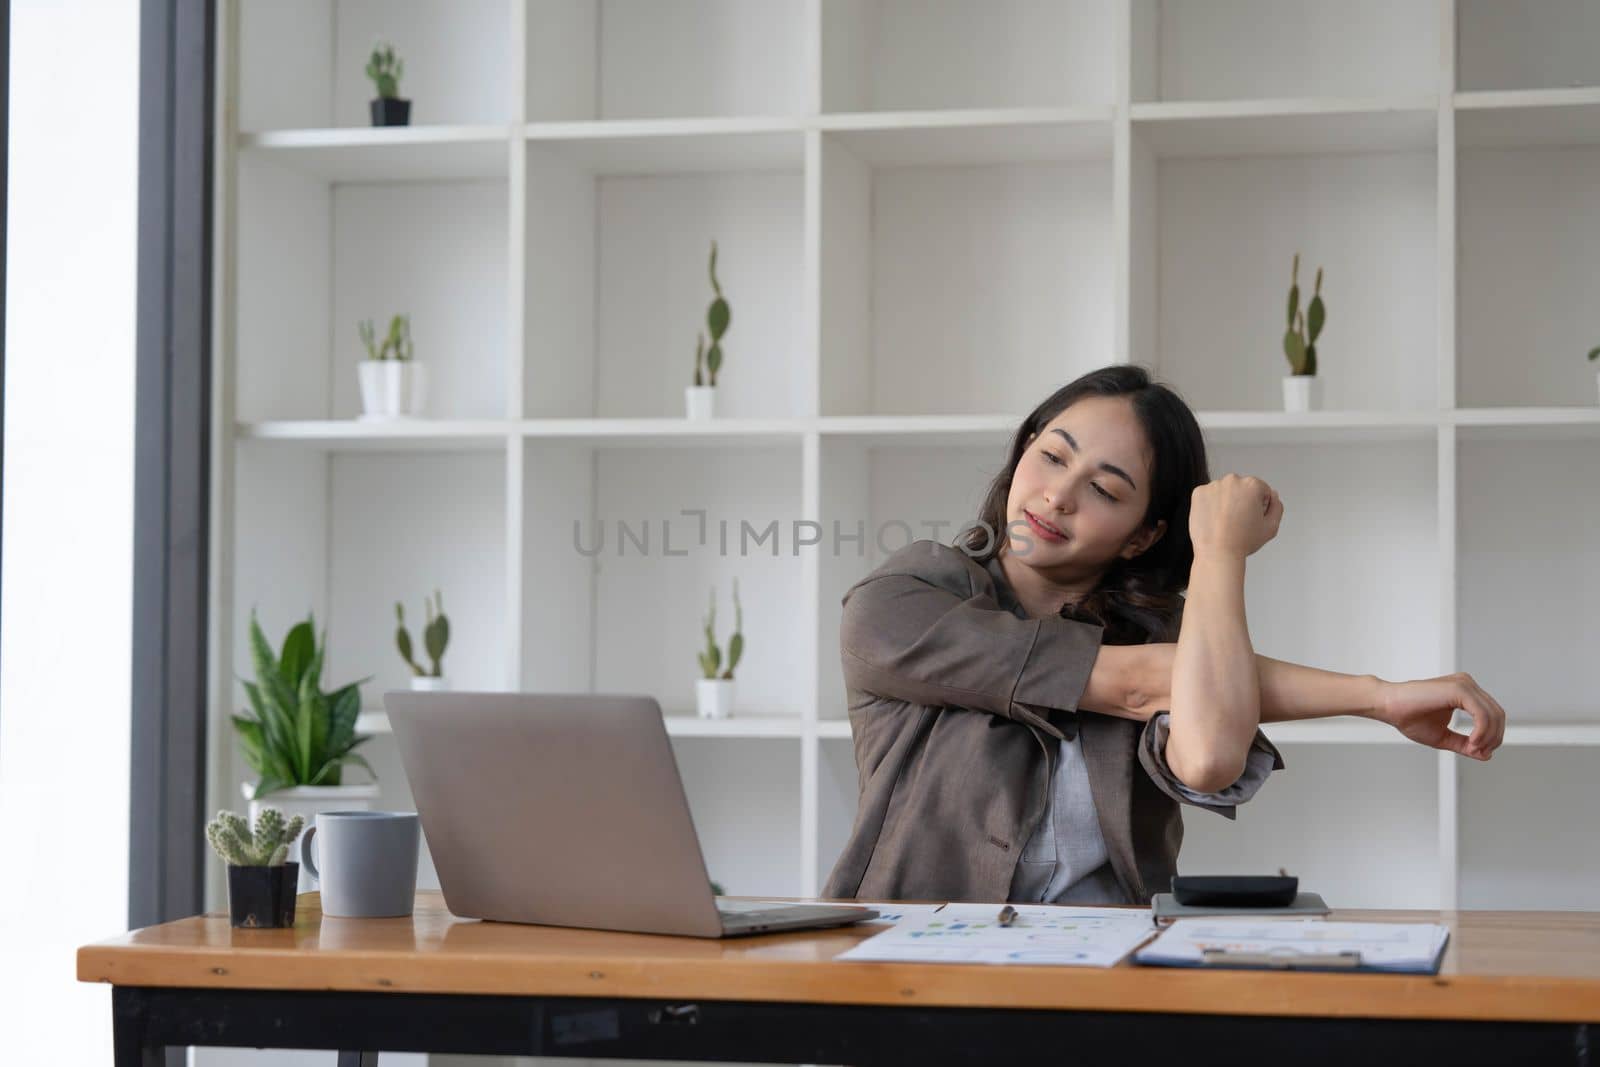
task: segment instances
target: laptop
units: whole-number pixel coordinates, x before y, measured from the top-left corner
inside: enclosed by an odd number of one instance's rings
[[[850,924],[879,915],[871,908],[841,905],[783,905],[732,900],[714,895],[660,707],[647,695],[389,691],[384,702],[447,907],[456,916],[499,921],[715,938]]]

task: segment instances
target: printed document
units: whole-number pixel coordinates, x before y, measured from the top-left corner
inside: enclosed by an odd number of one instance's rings
[[[1069,965],[1110,967],[1156,932],[1149,909],[1079,907],[1028,905],[1015,907],[1016,918],[1008,927],[998,924],[999,904],[950,903],[930,914],[911,916],[836,956],[837,960]]]

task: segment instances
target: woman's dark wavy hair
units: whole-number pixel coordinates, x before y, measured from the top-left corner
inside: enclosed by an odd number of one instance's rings
[[[1169,629],[1178,612],[1179,592],[1187,588],[1194,556],[1189,530],[1190,498],[1195,487],[1210,482],[1204,440],[1198,422],[1185,402],[1165,384],[1152,382],[1148,371],[1136,365],[1114,365],[1090,371],[1052,393],[1025,418],[1013,437],[1007,463],[991,484],[980,507],[977,521],[964,534],[963,549],[979,563],[987,563],[1007,548],[1006,509],[1015,470],[1033,435],[1040,432],[1059,414],[1080,399],[1091,396],[1126,397],[1141,424],[1152,453],[1150,502],[1140,525],[1151,526],[1164,518],[1167,532],[1147,551],[1134,559],[1115,559],[1092,593],[1079,604],[1062,608],[1064,618],[1080,613],[1106,626],[1105,644],[1171,640]]]

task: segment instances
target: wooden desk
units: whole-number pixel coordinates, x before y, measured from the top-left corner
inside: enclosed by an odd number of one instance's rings
[[[822,1063],[982,1063],[1072,1055],[1116,1057],[1106,1062],[1138,1064],[1166,1057],[1186,1064],[1280,1057],[1286,1063],[1588,1064],[1592,1025],[1600,1022],[1600,913],[1337,911],[1333,919],[1443,922],[1452,932],[1439,976],[1162,969],[848,963],[832,958],[876,930],[860,927],[714,941],[461,920],[449,914],[438,893],[421,893],[411,918],[356,920],[321,917],[318,894],[302,895],[294,930],[234,930],[223,912],[150,927],[78,950],[79,980],[112,983],[117,1067],[154,1067],[166,1046],[215,1045],[665,1059],[727,1059]],[[340,1063],[375,1063],[374,1055],[346,1052]]]

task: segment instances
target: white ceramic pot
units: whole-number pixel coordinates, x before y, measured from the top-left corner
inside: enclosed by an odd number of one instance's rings
[[[734,679],[710,679],[702,678],[697,680],[697,708],[699,717],[709,719],[727,719],[733,711]]]
[[[715,415],[715,386],[694,386],[685,386],[686,417],[692,420],[712,419]]]
[[[1321,410],[1321,396],[1320,379],[1315,375],[1290,375],[1283,378],[1283,388],[1284,408],[1286,412],[1303,412]]]
[[[241,792],[249,803],[248,817],[252,827],[262,807],[276,807],[288,817],[300,814],[306,821],[300,835],[290,846],[289,861],[301,863],[297,892],[302,893],[317,890],[316,882],[302,861],[300,849],[305,830],[315,824],[315,817],[319,812],[338,811],[368,811],[379,795],[379,785],[374,783],[334,786],[299,786],[270,793],[259,799],[252,799],[255,783],[242,783]]]
[[[450,687],[450,681],[447,677],[417,676],[413,675],[410,680],[410,688],[414,691],[428,691],[433,692],[448,691]]]
[[[364,360],[357,364],[364,419],[384,419],[423,415],[426,401],[427,375],[425,365],[413,360]]]

